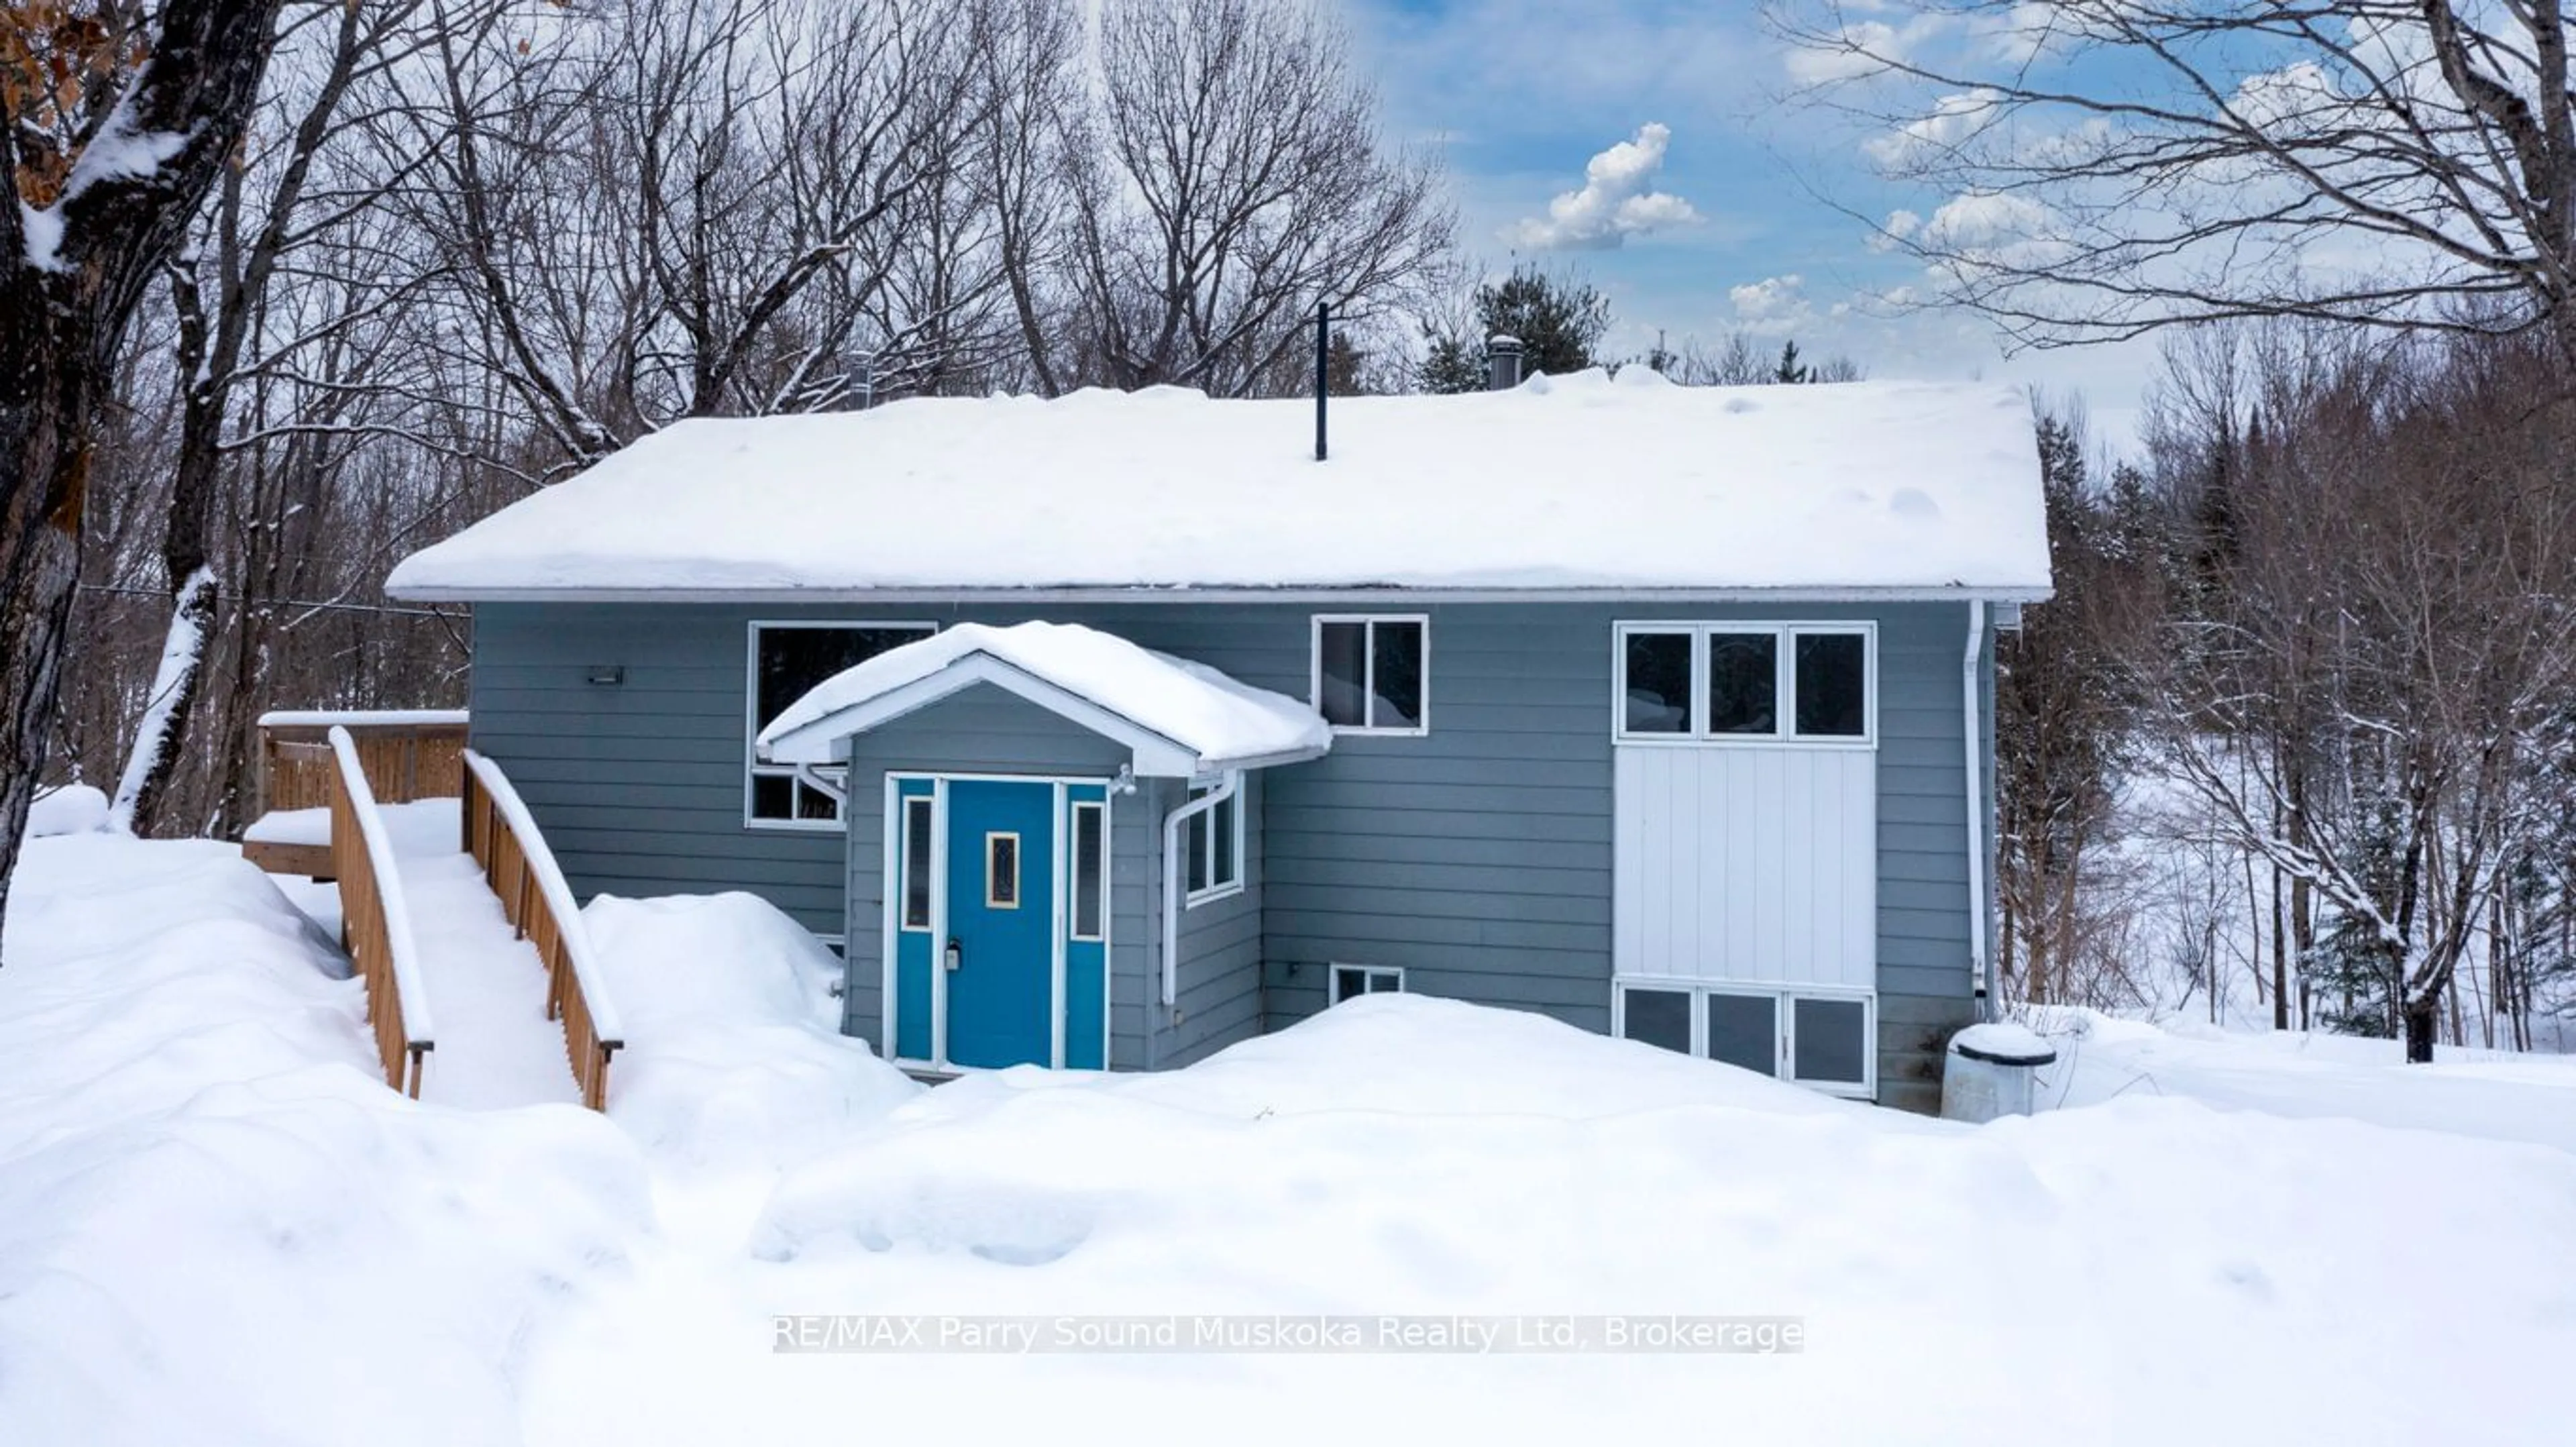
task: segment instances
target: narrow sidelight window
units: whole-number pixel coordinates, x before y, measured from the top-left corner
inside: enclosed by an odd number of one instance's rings
[[[986,835],[986,906],[997,909],[1017,909],[1020,902],[1020,839],[1016,833],[994,832]]]
[[[1688,633],[1658,633],[1640,632],[1627,634],[1625,643],[1624,728],[1629,733],[1686,734],[1692,731],[1692,635]]]
[[[1708,730],[1711,734],[1771,734],[1777,732],[1778,636],[1772,632],[1709,634],[1709,707]]]
[[[1315,708],[1338,731],[1389,734],[1420,734],[1427,731],[1428,689],[1427,619],[1398,617],[1320,617],[1315,620],[1313,683]]]
[[[1856,633],[1801,633],[1795,639],[1796,681],[1796,733],[1808,737],[1860,737],[1866,733],[1865,639]]]
[[[909,930],[927,930],[931,928],[932,894],[931,873],[933,850],[933,800],[925,796],[910,796],[903,800],[904,816],[902,928]]]
[[[1083,941],[1097,941],[1105,938],[1106,904],[1106,808],[1101,803],[1077,802],[1072,807],[1073,863],[1072,938]]]

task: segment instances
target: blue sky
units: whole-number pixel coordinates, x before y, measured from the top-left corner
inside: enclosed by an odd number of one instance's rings
[[[2007,357],[1983,321],[1957,311],[1890,309],[1875,298],[1922,280],[1916,263],[1870,250],[1867,229],[1836,205],[1876,216],[1903,202],[1867,171],[1857,136],[1795,103],[1782,49],[1758,25],[1753,0],[1342,0],[1362,61],[1378,85],[1390,133],[1439,148],[1460,210],[1462,243],[1499,270],[1517,257],[1577,268],[1613,299],[1613,353],[1642,352],[1658,332],[1713,343],[1741,328],[1768,338],[1794,334],[1809,354],[1848,353],[1876,377],[1991,378],[2035,383],[2057,394],[2081,392],[2103,439],[2126,445],[2155,356],[2152,344]],[[1523,244],[1526,222],[1547,219],[1551,198],[1583,188],[1590,159],[1653,124],[1669,129],[1660,161],[1634,189],[1678,201],[1697,219],[1630,232],[1608,246],[1540,248]],[[1661,202],[1636,214],[1647,221],[1680,208]]]

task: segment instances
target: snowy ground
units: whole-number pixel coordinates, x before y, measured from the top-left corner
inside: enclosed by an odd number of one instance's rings
[[[375,1081],[355,987],[277,889],[222,848],[74,836],[35,841],[14,895],[0,983],[0,1443],[691,1443],[850,1437],[864,1440],[1603,1441],[2534,1442],[2564,1440],[2555,1374],[2576,1350],[2576,1063],[2476,1060],[2407,1072],[2330,1042],[2203,1041],[2095,1019],[2049,1087],[2070,1107],[1974,1130],[1878,1111],[1524,1017],[1417,998],[1374,996],[1186,1071],[1145,1078],[1008,1073],[923,1092],[830,1032],[814,946],[753,901],[601,901],[589,914],[636,1045],[613,1076],[610,1121],[555,1103],[478,1111],[401,1100]],[[790,1313],[1748,1313],[1802,1318],[1807,1349],[1788,1355],[777,1355],[774,1317]]]

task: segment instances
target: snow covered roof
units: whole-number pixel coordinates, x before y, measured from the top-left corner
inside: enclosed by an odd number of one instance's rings
[[[758,737],[766,756],[785,762],[822,763],[845,757],[847,738],[979,683],[992,683],[1136,748],[1136,772],[1149,776],[1195,776],[1314,758],[1330,750],[1331,732],[1324,719],[1305,701],[1246,685],[1211,667],[1151,650],[1085,626],[1032,621],[1005,627],[966,623],[890,650],[822,682],[783,711]]]
[[[1878,382],[1796,387],[1684,388],[1637,367],[1532,380],[1509,393],[1333,399],[1328,463],[1312,459],[1312,400],[1211,400],[1192,390],[1084,391],[1062,398],[916,399],[857,413],[680,422],[402,562],[388,584],[412,599],[804,596],[1132,590],[1444,590],[1454,592],[1777,592],[2045,597],[2050,575],[2032,417],[2021,392],[1997,385]]]

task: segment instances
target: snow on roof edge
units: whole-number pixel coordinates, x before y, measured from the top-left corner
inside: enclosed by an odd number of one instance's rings
[[[1144,647],[1113,633],[1080,625],[1031,620],[1006,626],[964,622],[878,655],[819,683],[780,712],[756,737],[760,749],[982,656],[1071,694],[1193,754],[1203,764],[1218,768],[1287,755],[1319,755],[1331,749],[1331,728],[1308,702],[1242,682],[1211,666]]]
[[[2050,583],[2033,426],[2025,393],[1982,383],[1873,382],[1792,388],[1683,388],[1640,377],[1588,373],[1455,397],[1358,397],[1337,402],[1332,462],[1313,459],[1304,401],[1213,399],[1171,388],[1039,398],[921,398],[858,412],[682,422],[402,560],[388,591],[420,600],[769,598],[1106,595],[1220,597],[1234,589],[1435,595],[1703,596],[1880,598],[1901,587],[1944,597],[2037,598]]]

